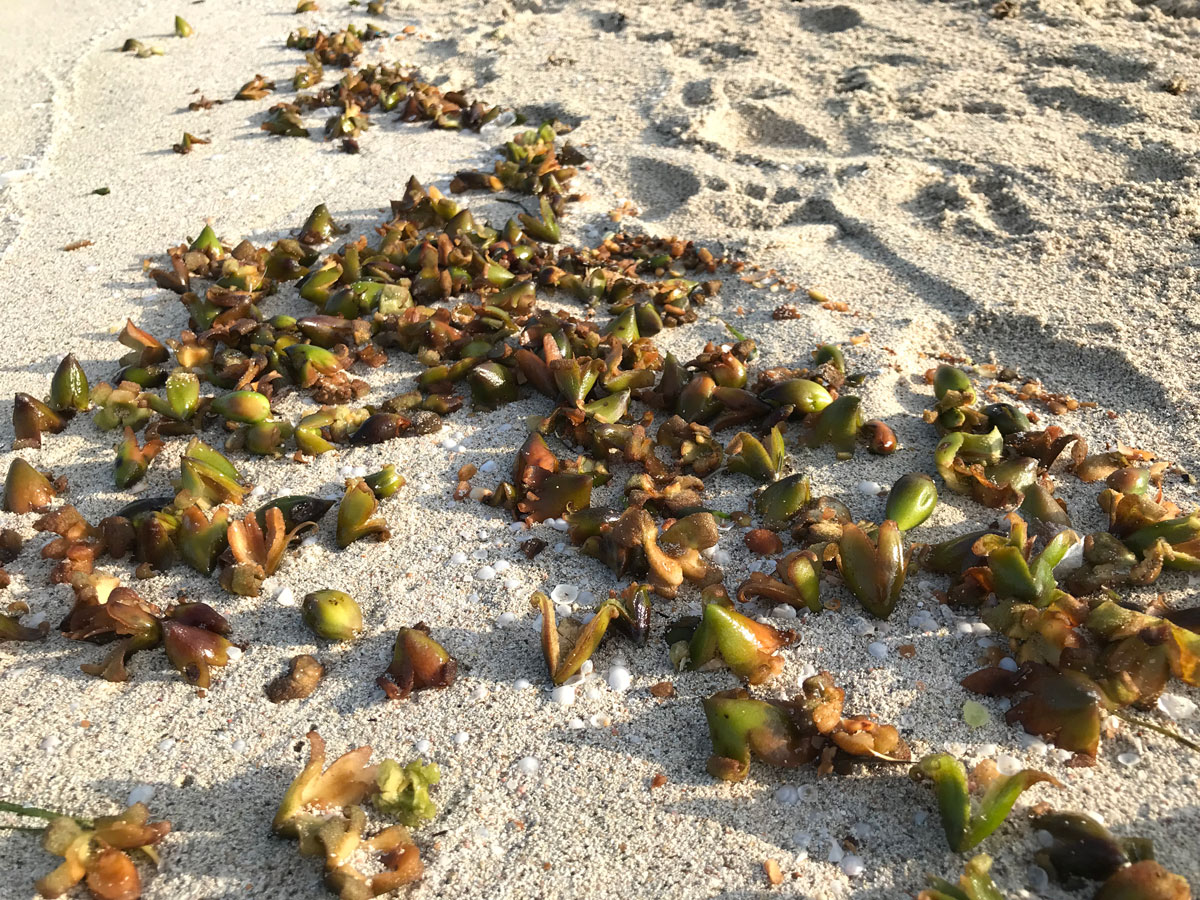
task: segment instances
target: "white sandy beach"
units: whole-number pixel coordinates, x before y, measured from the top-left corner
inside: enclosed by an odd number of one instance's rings
[[[728,340],[722,317],[757,340],[763,365],[802,365],[817,342],[841,343],[853,370],[869,372],[863,409],[893,425],[903,449],[842,463],[789,442],[790,466],[864,518],[882,519],[884,501],[858,486],[932,468],[926,373],[940,353],[1005,365],[1099,408],[1043,419],[1084,434],[1095,449],[1126,443],[1200,470],[1200,6],[1188,0],[1024,0],[1016,17],[993,19],[990,2],[715,0],[645,4],[527,0],[455,4],[390,0],[379,17],[335,0],[301,16],[289,0],[45,4],[0,2],[0,64],[10,91],[0,110],[0,388],[0,470],[13,459],[7,404],[14,391],[43,396],[58,360],[73,350],[94,385],[116,372],[126,317],[164,340],[186,327],[186,310],[142,271],[209,221],[226,243],[287,237],[321,201],[357,235],[384,221],[410,175],[444,190],[458,168],[488,166],[507,129],[449,133],[375,114],[355,156],[319,139],[272,138],[258,128],[273,101],[233,102],[234,91],[258,72],[286,85],[303,55],[283,45],[289,30],[372,22],[403,39],[370,42],[362,59],[414,63],[428,80],[528,114],[565,120],[590,163],[574,184],[589,196],[564,219],[564,240],[588,246],[617,226],[692,239],[847,304],[844,312],[730,276],[699,322],[660,333],[657,344],[688,360],[709,340]],[[200,698],[155,649],[132,657],[130,682],[115,685],[79,672],[105,650],[51,633],[44,643],[0,643],[0,798],[90,815],[119,811],[134,788],[152,787],[151,811],[173,823],[159,871],[145,878],[147,900],[321,897],[320,865],[269,832],[276,803],[307,757],[302,735],[317,727],[334,755],[361,744],[406,763],[421,740],[442,770],[438,818],[415,834],[428,868],[406,896],[424,898],[899,898],[917,894],[928,871],[956,880],[966,856],[948,852],[931,792],[897,767],[838,777],[755,764],[746,783],[721,784],[704,771],[711,747],[700,699],[737,683],[727,671],[672,674],[660,624],[695,607],[695,593],[656,606],[656,629],[643,649],[610,637],[571,707],[552,704],[529,595],[565,582],[602,598],[617,579],[546,524],[516,534],[502,511],[450,500],[459,467],[493,460],[504,474],[525,436],[525,418],[552,408],[539,396],[487,413],[455,412],[441,433],[326,454],[306,465],[251,457],[242,468],[267,494],[340,494],[343,467],[395,464],[409,484],[381,506],[393,538],[337,551],[329,515],[315,544],[291,553],[259,599],[236,597],[184,567],[132,586],[164,606],[181,592],[219,608],[248,649]],[[1153,837],[1160,862],[1200,886],[1200,754],[1126,724],[1102,744],[1095,768],[1069,768],[1002,717],[1008,703],[984,698],[991,724],[967,727],[960,684],[994,638],[955,625],[927,634],[908,623],[946,581],[920,573],[909,581],[894,617],[859,635],[854,601],[790,626],[801,636],[766,695],[792,695],[810,666],[831,671],[847,692],[847,710],[898,724],[917,754],[950,748],[969,761],[1001,753],[1056,775],[1063,788],[1034,787],[983,847],[1008,897],[1091,897],[1029,882],[1037,839],[1019,811],[1037,801],[1098,813],[1115,832]],[[135,498],[112,487],[112,433],[100,434],[85,416],[23,457],[70,479],[69,500],[94,521]],[[376,685],[397,628],[425,620],[461,664],[454,687],[388,703]],[[296,595],[334,586],[358,597],[368,628],[354,644],[320,642],[275,594],[287,585]],[[56,626],[73,602],[67,585],[50,585],[30,516],[0,515],[28,539],[2,602],[23,601]],[[32,898],[34,880],[58,864],[27,831],[0,831],[1,898]],[[273,705],[262,691],[296,653],[320,657],[331,672],[309,700]],[[994,512],[947,491],[920,539],[938,541],[994,519]],[[409,389],[421,365],[396,352],[387,367],[365,374],[375,402]],[[1080,534],[1104,527],[1090,486],[1059,480]],[[719,510],[744,510],[750,482],[724,473],[711,479],[708,497]],[[746,579],[751,558],[736,527],[722,538],[729,588]],[[1153,586],[1175,607],[1197,604],[1197,583],[1174,571]],[[176,439],[151,466],[149,491],[167,488],[184,443]],[[853,878],[828,857],[852,834],[865,867]],[[462,201],[500,225],[512,209],[471,193]],[[603,676],[622,658],[634,677],[628,691],[612,691]],[[1172,475],[1166,493],[1188,511],[1200,493]],[[128,36],[165,48],[146,60],[117,51]],[[183,156],[170,150],[184,130],[212,141]],[[496,580],[475,580],[479,567],[503,559],[511,566]],[[518,545],[533,534],[551,547],[529,562]],[[641,212],[615,226],[607,213],[627,200]],[[647,688],[671,677],[678,697],[660,701]],[[286,290],[270,312],[309,309]],[[803,317],[776,322],[771,310],[795,301]],[[170,35],[176,13],[196,28],[188,40]],[[1200,691],[1174,680],[1167,690],[1200,703]],[[1197,717],[1166,723],[1198,740]],[[763,861],[777,860],[786,878],[770,886]],[[194,90],[224,104],[191,112]],[[1173,78],[1191,82],[1184,94],[1162,89]]]

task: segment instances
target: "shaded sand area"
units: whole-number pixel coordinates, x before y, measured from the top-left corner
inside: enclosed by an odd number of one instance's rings
[[[539,118],[559,117],[590,161],[574,185],[588,196],[563,219],[564,241],[588,246],[616,227],[689,238],[830,298],[830,305],[731,275],[696,323],[660,333],[657,344],[691,360],[708,340],[728,340],[722,318],[758,341],[763,365],[802,366],[817,342],[842,344],[851,370],[871,373],[861,391],[865,411],[892,424],[903,449],[885,458],[789,448],[790,467],[867,519],[882,519],[884,498],[860,489],[916,469],[931,472],[936,432],[920,418],[932,398],[923,376],[941,353],[1004,366],[1098,407],[1046,420],[1084,434],[1095,450],[1122,443],[1150,448],[1189,471],[1199,467],[1200,7],[1189,1],[1025,0],[1014,17],[994,19],[988,2],[725,2],[634,4],[524,0],[468,4],[390,3],[379,17],[327,0],[319,12],[295,16],[290,2],[133,3],[5,4],[0,51],[10,93],[0,115],[0,396],[44,393],[57,361],[73,350],[94,383],[111,377],[124,350],[114,338],[127,317],[162,339],[186,327],[187,311],[142,270],[209,220],[226,243],[286,238],[321,201],[358,236],[383,222],[410,175],[444,190],[457,169],[489,166],[506,128],[452,134],[375,116],[356,156],[313,138],[270,138],[259,127],[303,57],[283,45],[289,30],[372,22],[405,40],[372,41],[362,59],[416,64],[426,79]],[[658,627],[698,608],[694,591],[662,604],[647,646],[606,641],[571,707],[552,703],[528,596],[564,583],[603,597],[617,580],[546,524],[517,534],[495,509],[450,500],[461,465],[509,467],[530,415],[548,413],[548,400],[531,395],[491,413],[455,412],[440,433],[325,454],[306,465],[249,459],[244,470],[267,494],[340,494],[343,467],[396,465],[409,484],[383,507],[393,539],[338,551],[327,519],[316,542],[290,555],[259,598],[237,598],[183,567],[134,587],[164,606],[181,592],[218,607],[248,649],[200,698],[154,650],[134,657],[128,684],[111,684],[79,672],[104,651],[62,639],[0,646],[1,797],[79,812],[115,812],[135,788],[152,787],[151,809],[174,824],[144,895],[152,900],[322,896],[317,865],[268,831],[278,799],[307,757],[300,738],[316,726],[335,754],[362,743],[406,762],[422,740],[442,770],[438,819],[416,834],[428,871],[410,897],[901,897],[918,892],[928,871],[956,878],[964,858],[947,851],[931,794],[900,766],[835,777],[756,764],[744,784],[717,783],[704,769],[711,746],[699,700],[736,682],[726,670],[673,675]],[[843,609],[780,624],[800,633],[768,695],[791,695],[811,669],[829,669],[848,692],[848,709],[898,724],[917,755],[949,748],[968,761],[1003,754],[1056,775],[1063,788],[1036,787],[1021,800],[1097,812],[1117,832],[1153,837],[1162,863],[1200,884],[1200,754],[1126,724],[1103,741],[1095,768],[1074,768],[1003,720],[1007,702],[984,699],[991,721],[969,728],[958,683],[996,640],[967,617],[941,619],[933,593],[945,578],[913,576],[891,620],[865,622],[840,583],[825,587]],[[112,442],[81,419],[25,457],[70,479],[70,500],[92,521],[135,498],[112,487]],[[461,663],[454,688],[388,704],[376,686],[397,628],[425,620]],[[318,642],[276,594],[338,587],[358,597],[368,626],[362,639],[344,646]],[[1008,896],[1084,897],[1029,881],[1037,838],[1019,813],[983,845]],[[68,587],[49,585],[29,516],[0,516],[30,539],[6,594],[56,625],[72,604]],[[1,832],[2,897],[32,897],[32,880],[57,864],[27,832]],[[316,653],[331,671],[311,699],[273,706],[262,688],[303,652]],[[939,541],[994,519],[993,512],[947,491],[920,539]],[[421,365],[399,353],[369,376],[372,402],[409,389]],[[1080,534],[1104,527],[1094,487],[1063,477],[1059,483]],[[705,495],[715,509],[744,510],[751,482],[722,472]],[[755,564],[736,528],[722,538],[727,586],[737,587]],[[1196,605],[1196,585],[1175,571],[1150,588],[1175,607]],[[282,85],[279,95],[235,103],[233,92],[258,72]],[[184,443],[174,440],[151,469],[150,491],[165,489]],[[467,195],[475,215],[502,224],[515,207],[487,196]],[[853,878],[829,857],[851,836],[863,870]],[[1195,487],[1169,475],[1167,494],[1187,510],[1199,499]],[[167,52],[145,59],[116,51],[131,36]],[[612,690],[603,676],[622,659],[633,676],[628,690]],[[184,130],[211,141],[183,157],[170,150]],[[291,289],[272,300],[272,313],[307,309]],[[551,547],[529,562],[518,544],[533,534]],[[677,697],[657,700],[648,687],[674,676]],[[170,36],[175,13],[192,22],[194,38]],[[503,559],[503,577],[480,582],[476,570]],[[935,610],[938,630],[915,628],[921,609]],[[778,861],[784,883],[770,886],[763,861]],[[0,468],[13,459],[6,412]],[[201,95],[226,102],[197,112],[186,105]],[[608,213],[625,203],[637,210],[615,227]],[[799,305],[799,319],[772,318],[781,303]],[[1174,680],[1168,691],[1196,702],[1200,693]],[[1196,738],[1196,715],[1172,725]]]

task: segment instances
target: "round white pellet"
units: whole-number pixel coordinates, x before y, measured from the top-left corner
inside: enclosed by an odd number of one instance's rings
[[[575,702],[576,696],[576,690],[574,685],[563,684],[555,687],[551,693],[551,700],[558,705],[566,707],[571,705]]]
[[[425,739],[422,739],[415,742],[414,747],[415,751],[419,754],[426,754],[430,752],[432,745],[430,741]]]
[[[275,599],[279,605],[287,607],[292,607],[296,605],[296,601],[293,590],[289,587],[284,586],[277,594]]]
[[[607,676],[607,682],[612,690],[618,692],[624,692],[629,688],[632,679],[629,670],[622,666],[613,665],[609,670]]]
[[[862,858],[854,854],[847,854],[842,859],[840,865],[842,870],[847,876],[852,878],[861,875],[865,867]]]
[[[485,565],[481,567],[476,571],[475,576],[476,579],[482,581],[488,581],[493,580],[496,576],[496,571],[490,566]]]
[[[578,586],[571,584],[560,583],[551,591],[550,598],[557,604],[569,604],[575,602],[579,595],[579,590]]]
[[[127,799],[127,806],[131,806],[138,803],[148,803],[153,797],[155,793],[155,788],[147,784],[142,784],[133,788],[130,792]]]
[[[528,775],[534,774],[538,771],[540,764],[537,758],[531,756],[527,756],[518,761],[517,768],[521,773]]]

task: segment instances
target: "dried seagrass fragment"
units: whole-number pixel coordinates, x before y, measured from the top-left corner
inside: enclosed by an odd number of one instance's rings
[[[12,420],[14,435],[12,449],[34,448],[39,450],[41,443],[42,432],[59,433],[67,426],[67,420],[48,405],[26,393],[17,393],[14,397]]]
[[[437,813],[436,803],[431,799],[429,789],[440,782],[440,770],[436,764],[415,760],[404,766],[389,758],[380,764],[376,778],[378,791],[371,800],[377,809],[395,818],[406,826],[415,827],[433,819]]]
[[[278,703],[307,698],[315,691],[325,674],[325,667],[314,657],[308,654],[302,654],[291,659],[288,672],[280,675],[266,686],[265,691],[270,702]]]
[[[272,826],[273,831],[284,836],[298,837],[301,829],[312,817],[304,810],[309,807],[333,811],[359,803],[375,790],[378,766],[370,765],[372,750],[369,746],[356,748],[341,756],[325,770],[325,742],[315,730],[307,734],[310,747],[310,760],[289,786],[276,812]]]
[[[936,487],[932,479],[923,473],[908,473],[894,483],[888,495],[885,508],[885,517],[896,522],[897,527],[902,531],[908,531],[920,525],[929,518],[937,504],[938,499]]]
[[[82,412],[87,410],[90,404],[89,387],[88,381],[83,369],[73,353],[69,353],[60,363],[52,379],[48,402],[52,409],[61,412]]]
[[[731,671],[752,685],[762,684],[782,671],[784,660],[777,652],[796,640],[796,634],[788,630],[780,630],[753,620],[720,603],[708,603],[688,645],[688,666],[693,669],[707,665],[719,657]]]
[[[410,628],[401,628],[397,633],[393,648],[392,660],[386,672],[376,681],[390,699],[405,699],[414,691],[451,687],[457,677],[457,662],[441,644],[431,637],[429,627],[423,623],[418,623]]]
[[[885,619],[889,617],[898,602],[911,553],[905,553],[901,533],[895,522],[887,519],[878,529],[875,541],[856,525],[848,524],[843,527],[841,539],[837,543],[837,566],[847,587],[869,613],[878,618]]]
[[[363,619],[359,605],[350,595],[340,590],[327,589],[309,593],[304,599],[302,605],[302,616],[306,625],[318,636],[333,641],[353,641],[363,630]]]
[[[792,519],[811,501],[811,491],[807,476],[795,474],[769,484],[755,499],[755,509],[762,519],[765,527],[776,531],[787,528]]]
[[[988,854],[977,854],[966,863],[963,874],[956,885],[932,875],[928,876],[930,887],[924,890],[918,895],[917,900],[1005,900],[1004,896],[995,885],[989,874],[993,861]]]
[[[978,808],[973,811],[966,770],[961,762],[948,754],[942,753],[924,757],[911,769],[910,776],[915,780],[933,781],[943,827],[950,848],[956,852],[964,852],[973,848],[1000,826],[1008,815],[1020,794],[1037,783],[1044,782],[1061,787],[1060,782],[1045,772],[1025,769],[1011,776],[1003,776],[993,771],[978,802]]]
[[[59,493],[59,489],[42,473],[37,470],[22,458],[16,456],[10,465],[6,478],[4,488],[3,507],[5,511],[21,514],[33,511],[44,511]]]
[[[371,536],[377,541],[384,542],[390,539],[391,534],[384,519],[376,516],[378,502],[370,486],[361,478],[347,480],[344,495],[339,505],[337,517],[336,538],[339,547],[343,549],[360,539]]]
[[[37,881],[34,887],[42,897],[61,897],[82,881],[97,900],[137,900],[141,895],[140,875],[127,851],[139,851],[153,862],[159,860],[155,846],[172,830],[168,821],[151,822],[149,811],[143,803],[127,807],[120,815],[98,817],[92,820],[60,816],[51,818],[42,837],[43,849],[65,859],[55,870]],[[24,813],[25,809],[7,803],[10,812]],[[45,818],[44,810],[31,811],[27,813]]]
[[[892,763],[909,761],[912,753],[894,726],[880,724],[865,716],[842,718],[845,691],[835,685],[829,673],[821,672],[804,680],[801,693],[789,700],[756,700],[743,690],[720,692],[704,700],[704,707],[713,745],[713,754],[708,761],[708,772],[721,780],[740,781],[747,777],[752,755],[773,766],[795,767],[820,760],[822,772],[831,771],[850,761]]]
[[[785,604],[799,608],[803,607],[814,613],[821,611],[821,605],[819,600],[821,563],[811,550],[793,552],[777,562],[775,578],[768,576],[761,572],[751,572],[748,579],[738,587],[737,598],[739,602],[746,602],[752,598],[760,598],[772,604]]]

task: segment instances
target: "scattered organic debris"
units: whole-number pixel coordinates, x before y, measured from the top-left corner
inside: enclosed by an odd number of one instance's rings
[[[194,145],[211,144],[210,140],[197,137],[187,132],[185,132],[180,142],[172,145],[172,149],[179,154],[186,154],[190,153]]]
[[[418,825],[436,815],[436,809],[428,790],[441,779],[437,765],[415,762],[403,767],[389,759],[378,765],[370,765],[372,750],[368,745],[350,750],[325,769],[325,743],[316,731],[309,732],[310,760],[289,787],[277,811],[272,826],[274,833],[298,839],[300,855],[323,857],[325,887],[346,900],[379,896],[420,879],[424,870],[418,849],[405,824],[388,826],[366,838],[368,819],[363,803],[370,798],[376,809],[409,825]]]
[[[266,686],[267,697],[273,704],[294,700],[305,699],[313,693],[325,675],[325,667],[314,656],[303,654],[292,658],[288,673],[282,674]]]
[[[168,821],[150,821],[149,809],[142,803],[134,803],[118,815],[92,819],[73,817],[38,808],[0,801],[0,812],[49,820],[42,837],[43,849],[65,859],[55,870],[37,881],[35,887],[43,898],[56,898],[64,895],[82,881],[96,900],[138,900],[141,895],[141,878],[130,854],[142,855],[156,866],[160,860],[155,846],[172,830]]]
[[[1026,769],[1009,776],[1001,775],[992,761],[986,760],[975,767],[970,782],[964,765],[949,754],[941,753],[925,757],[912,767],[911,776],[916,780],[928,779],[933,782],[942,823],[949,846],[954,852],[964,852],[975,847],[1003,823],[1021,793],[1041,781],[1060,786],[1058,780],[1044,772]],[[972,784],[981,794],[976,811],[972,811],[970,788]]]
[[[455,500],[472,499],[529,525],[548,522],[631,587],[600,602],[588,617],[560,614],[550,596],[536,592],[546,667],[555,686],[574,683],[612,626],[640,645],[650,634],[651,600],[699,591],[702,613],[665,630],[670,660],[677,669],[725,668],[752,686],[779,674],[795,634],[740,614],[724,588],[720,521],[744,526],[749,550],[776,559],[774,578],[756,570],[736,590],[739,603],[759,599],[818,615],[842,605],[820,583],[838,579],[870,615],[887,619],[899,606],[910,564],[952,578],[947,603],[968,609],[1009,642],[1011,657],[966,678],[969,690],[1015,698],[1006,718],[1091,761],[1109,713],[1196,746],[1161,726],[1132,719],[1126,709],[1151,709],[1172,676],[1195,686],[1200,646],[1194,611],[1124,606],[1116,590],[1153,584],[1165,570],[1200,570],[1200,511],[1189,515],[1163,495],[1168,466],[1146,451],[1122,446],[1089,455],[1084,437],[1053,426],[1038,430],[1032,402],[1057,415],[1094,406],[992,366],[970,370],[995,382],[984,389],[952,360],[927,373],[935,403],[925,417],[941,436],[932,460],[947,489],[1006,513],[1007,535],[992,526],[928,547],[904,543],[938,508],[938,486],[929,475],[909,472],[890,486],[883,522],[857,521],[842,499],[818,496],[788,458],[788,443],[849,461],[861,445],[881,456],[899,449],[894,430],[862,409],[863,373],[848,371],[843,349],[821,343],[804,366],[763,368],[755,341],[721,318],[731,343],[709,343],[690,360],[659,349],[655,334],[698,321],[722,282],[709,276],[747,268],[680,238],[616,233],[590,248],[567,246],[562,225],[584,153],[560,139],[570,128],[550,121],[510,135],[490,171],[455,172],[449,192],[510,192],[522,210],[497,228],[440,191],[411,179],[373,234],[354,236],[320,203],[292,236],[266,246],[221,240],[212,224],[169,250],[148,277],[180,298],[189,322],[180,335],[163,341],[128,321],[117,339],[128,350],[110,381],[91,386],[74,356],[63,359],[45,401],[24,393],[13,398],[14,449],[34,450],[90,412],[97,429],[118,432],[113,478],[118,490],[136,490],[170,441],[188,438],[170,494],[140,498],[94,524],[58,499],[67,485],[14,456],[3,491],[5,511],[45,513],[33,527],[56,536],[40,550],[77,598],[60,629],[68,639],[112,644],[103,662],[82,668],[112,681],[126,680],[131,655],[161,645],[185,679],[200,688],[237,653],[227,621],[207,603],[180,602],[164,612],[95,566],[132,558],[135,578],[148,578],[182,563],[239,596],[257,596],[296,540],[315,527],[334,502],[296,494],[238,513],[253,492],[227,453],[294,459],[429,434],[465,405],[487,410],[540,394],[549,401],[502,481],[475,485],[475,466],[460,468]],[[325,856],[327,887],[347,898],[374,896],[421,877],[420,853],[402,825],[366,837],[366,801],[409,826],[432,818],[436,766],[369,763],[370,748],[353,749],[324,771],[324,743],[312,732],[312,760],[290,788],[274,824],[276,832],[299,838],[302,854]],[[365,42],[386,36],[372,25],[330,32],[293,31],[287,45],[306,54],[291,80],[297,95],[271,107],[261,128],[276,135],[307,136],[306,113],[333,107],[321,130],[351,153],[381,111],[448,130],[499,127],[517,117],[383,63],[354,69]],[[855,762],[906,763],[912,754],[897,729],[866,716],[842,717],[844,691],[823,671],[790,700],[756,699],[744,690],[718,692],[703,702],[714,747],[708,770],[726,781],[745,779],[753,756],[778,767],[817,762],[822,775]],[[941,754],[920,760],[912,774],[934,781],[948,842],[957,852],[972,848],[999,826],[1023,789],[1053,777],[1028,769],[1006,778]],[[423,622],[397,632],[390,668],[377,682],[390,699],[454,684],[458,664]],[[337,514],[337,547],[392,537],[378,506],[405,485],[393,465],[347,478]],[[1099,894],[1110,900],[1148,890],[1179,897],[1179,881],[1135,848],[1068,821],[1060,840],[1087,841],[1115,864]],[[322,589],[304,598],[303,621],[324,640],[351,641],[366,627],[358,604],[345,592]],[[1098,498],[1108,529],[1079,537],[1054,486],[1065,473],[1104,487]],[[413,355],[422,367],[412,390],[366,406],[369,385],[353,374],[384,366],[394,350]],[[325,673],[317,659],[300,655],[266,690],[273,703],[309,697]],[[987,856],[972,858],[957,888],[937,879],[923,897],[994,900]],[[758,483],[742,512],[709,508],[706,479],[723,470]],[[0,618],[0,640],[37,640],[47,629],[20,626],[26,608]],[[314,309],[300,317],[266,311],[288,286]],[[237,91],[237,100],[261,100],[277,86],[260,74]],[[751,266],[747,284],[797,287]],[[313,402],[294,420],[279,411],[292,395]],[[810,289],[812,301],[843,312],[850,306]],[[131,39],[123,49],[144,57],[163,52]],[[224,428],[223,454],[198,436]],[[521,545],[530,560],[548,545],[536,536]],[[776,320],[806,315],[789,304],[776,310]],[[659,682],[652,696],[675,696],[670,682]],[[185,133],[178,152],[206,142]],[[345,71],[323,89],[329,66]],[[969,786],[984,792],[973,814]],[[129,868],[103,850],[106,867]]]
[[[842,717],[845,691],[836,686],[828,671],[805,679],[800,693],[791,700],[756,700],[744,690],[721,691],[703,701],[714,750],[708,761],[708,771],[721,780],[742,781],[748,776],[752,754],[772,766],[795,767],[820,760],[819,771],[829,772],[850,762],[906,763],[911,757],[908,746],[893,726],[880,724],[865,716]]]

